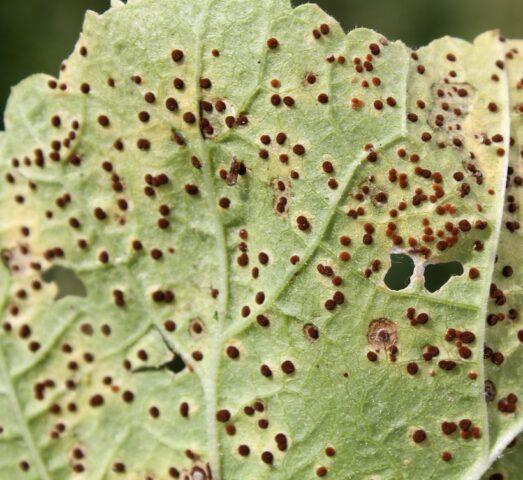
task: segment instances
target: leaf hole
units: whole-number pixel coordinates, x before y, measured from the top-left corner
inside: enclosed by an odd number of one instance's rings
[[[411,277],[415,267],[413,259],[408,254],[390,254],[391,266],[385,276],[384,281],[388,288],[395,291],[403,290],[409,286]]]
[[[55,283],[58,290],[55,300],[59,300],[68,296],[81,297],[87,297],[87,291],[84,284],[72,269],[60,266],[53,266],[42,274],[43,281],[47,283]]]
[[[464,270],[462,264],[456,261],[443,263],[431,264],[426,265],[424,272],[425,284],[425,288],[432,293],[437,291],[443,287],[453,276],[459,276],[463,274]]]
[[[132,372],[136,374],[140,373],[155,372],[167,370],[171,372],[176,375],[182,372],[186,368],[186,364],[180,355],[174,354],[173,358],[166,362],[159,365],[141,366],[133,369]]]
[[[183,371],[186,367],[186,365],[184,361],[180,355],[175,355],[172,360],[171,360],[163,365],[163,369],[164,368],[170,371],[175,374],[177,374]]]

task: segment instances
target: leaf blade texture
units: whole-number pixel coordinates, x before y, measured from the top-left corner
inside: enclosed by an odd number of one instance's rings
[[[494,462],[500,455],[504,458],[498,462],[501,466],[509,465],[507,478],[518,474],[510,459],[517,458],[516,448],[503,451],[508,446],[513,446],[516,436],[522,431],[523,426],[518,415],[518,400],[523,393],[521,383],[521,342],[523,338],[519,322],[522,304],[521,285],[522,284],[518,258],[523,246],[519,232],[519,225],[521,221],[521,192],[522,124],[521,107],[523,100],[521,77],[523,73],[521,55],[522,41],[507,41],[505,60],[509,82],[509,98],[511,121],[510,156],[501,235],[493,275],[486,322],[485,369],[486,373],[485,390],[489,416],[491,452],[488,463]]]
[[[483,345],[487,299],[501,224],[510,135],[507,73],[496,64],[504,58],[505,45],[493,31],[469,43],[447,37],[415,51],[363,28],[345,34],[335,20],[311,4],[292,9],[287,1],[118,1],[103,15],[88,14],[80,40],[57,79],[39,74],[15,87],[6,112],[6,132],[0,136],[3,184],[0,191],[3,304],[0,365],[0,457],[10,478],[133,478],[252,479],[357,478],[374,479],[421,478],[427,472],[447,478],[473,478],[485,466],[489,455],[488,412],[483,397]],[[392,292],[383,282],[394,252],[411,255],[416,267],[407,289]],[[434,293],[424,289],[423,270],[428,263],[459,261],[465,270]],[[54,265],[66,269],[84,285],[85,295],[60,295],[60,278],[45,283],[40,277]],[[442,422],[456,423],[470,419],[470,439],[442,433]],[[461,347],[446,340],[449,328],[461,332]],[[452,461],[441,459],[452,450]]]

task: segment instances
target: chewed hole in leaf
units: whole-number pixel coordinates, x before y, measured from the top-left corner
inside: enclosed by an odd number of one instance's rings
[[[181,356],[177,355],[175,355],[172,360],[163,365],[163,367],[175,374],[177,374],[183,371],[186,367],[186,365],[184,361]]]
[[[59,300],[68,296],[85,297],[87,296],[87,291],[84,284],[72,269],[59,266],[54,266],[42,273],[42,279],[47,283],[55,283],[58,290],[55,300]]]
[[[456,261],[451,262],[434,264],[430,264],[425,267],[424,275],[425,281],[425,288],[431,293],[435,292],[444,286],[449,281],[452,276],[458,276],[463,274],[464,270],[462,264]]]
[[[391,266],[383,280],[389,289],[397,291],[405,289],[409,286],[411,277],[414,271],[414,261],[409,255],[403,254],[390,254],[391,262]]]

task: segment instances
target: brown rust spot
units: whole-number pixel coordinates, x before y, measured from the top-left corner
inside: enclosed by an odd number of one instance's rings
[[[397,340],[397,327],[395,323],[386,318],[379,318],[370,322],[367,334],[367,341],[369,346],[376,351],[385,350],[389,350],[391,347],[396,346]]]
[[[492,381],[487,379],[484,384],[485,398],[486,402],[491,402],[495,399],[497,392],[496,386],[495,385]]]

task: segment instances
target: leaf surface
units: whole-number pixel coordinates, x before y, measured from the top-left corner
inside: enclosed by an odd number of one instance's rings
[[[523,351],[523,331],[521,327],[521,311],[523,303],[523,273],[521,269],[521,253],[523,249],[523,242],[520,229],[522,218],[521,206],[523,178],[523,61],[522,57],[523,41],[507,41],[505,60],[509,83],[511,126],[511,143],[506,195],[502,227],[490,294],[488,309],[485,354],[485,364],[486,378],[485,389],[488,408],[491,443],[491,453],[488,461],[493,462],[523,429],[518,400],[523,397],[522,371]],[[507,452],[506,457],[515,458],[515,454]],[[502,465],[508,462],[501,460]]]
[[[286,0],[133,1],[117,3],[102,16],[88,13],[80,40],[57,79],[38,74],[14,88],[6,114],[6,132],[0,136],[2,176],[0,233],[3,331],[0,335],[0,460],[8,478],[131,478],[252,479],[309,479],[320,477],[369,479],[460,478],[475,476],[488,457],[487,412],[483,397],[482,353],[487,299],[500,226],[509,141],[506,71],[495,64],[503,59],[505,46],[492,31],[470,43],[446,37],[413,53],[399,42],[389,42],[371,30],[357,29],[346,35],[335,21],[312,4],[292,9]],[[408,288],[395,292],[384,284],[392,253],[407,253],[417,266]],[[433,294],[424,287],[425,264],[458,261],[465,270]],[[85,295],[60,297],[60,277],[45,283],[40,277],[53,266],[61,266],[83,283]],[[475,439],[442,434],[442,422],[456,422],[470,418]],[[450,327],[465,333],[461,350],[446,339]],[[452,462],[442,461],[442,452],[452,452]]]
[[[523,460],[522,444],[520,437],[516,437],[507,447],[503,453],[496,460],[485,475],[485,480],[518,480],[521,476],[521,472],[523,468],[522,462]]]

